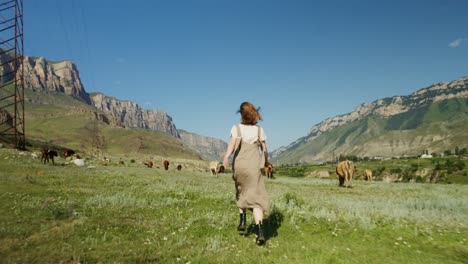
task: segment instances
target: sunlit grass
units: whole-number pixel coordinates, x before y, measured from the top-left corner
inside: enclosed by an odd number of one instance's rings
[[[279,176],[274,180],[265,179],[271,202],[271,214],[265,219],[266,246],[256,246],[252,227],[245,235],[237,232],[238,211],[235,206],[234,189],[231,177],[225,174],[215,177],[194,167],[180,171],[174,170],[150,169],[137,162],[128,166],[93,166],[89,168],[64,165],[63,159],[55,166],[41,164],[28,153],[22,155],[12,150],[0,149],[0,258],[2,263],[57,263],[61,262],[80,263],[113,262],[204,263],[463,263],[468,257],[467,237],[468,189],[465,185],[392,183],[355,181],[354,188],[339,188],[336,179],[292,178]],[[249,211],[248,222],[253,221]]]

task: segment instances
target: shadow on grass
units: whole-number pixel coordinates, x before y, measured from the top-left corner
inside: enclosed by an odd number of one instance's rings
[[[284,218],[283,214],[275,207],[274,206],[269,216],[265,219],[264,220],[264,233],[266,240],[267,240],[272,237],[276,237],[278,234],[278,230],[281,225]]]
[[[278,230],[281,225],[284,218],[283,214],[275,207],[274,206],[267,218],[264,219],[263,224],[263,232],[266,240],[267,242],[270,238],[275,237],[278,235]],[[255,234],[255,224],[250,224],[245,233],[244,236],[250,236],[251,234]]]

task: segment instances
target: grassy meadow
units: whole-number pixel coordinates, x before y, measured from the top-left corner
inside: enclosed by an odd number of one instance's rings
[[[104,166],[98,161],[89,160],[86,167],[67,165],[63,158],[57,158],[55,166],[42,164],[29,153],[0,147],[0,263],[246,263],[466,263],[468,259],[468,185],[450,184],[368,182],[360,180],[354,181],[354,188],[339,188],[336,179],[323,179],[277,174],[274,180],[265,179],[271,203],[271,212],[265,220],[266,246],[256,246],[252,227],[245,233],[236,232],[239,215],[235,203],[233,181],[228,173],[215,177],[208,172],[186,166],[179,172],[172,166],[168,171],[146,167],[140,162]],[[253,221],[250,211],[247,219]]]

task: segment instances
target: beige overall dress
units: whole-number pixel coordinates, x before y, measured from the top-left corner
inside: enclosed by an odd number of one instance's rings
[[[258,138],[257,142],[253,144],[250,144],[242,140],[241,132],[238,124],[237,127],[237,133],[240,138],[234,154],[233,169],[233,178],[235,182],[237,206],[242,209],[261,208],[265,214],[269,214],[269,202],[268,195],[265,189],[264,180],[260,170],[262,160],[263,153],[260,154],[259,149],[261,147],[260,138],[260,128],[259,126]]]

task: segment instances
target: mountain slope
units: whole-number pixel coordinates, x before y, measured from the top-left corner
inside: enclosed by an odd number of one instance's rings
[[[179,134],[171,117],[164,112],[156,110],[146,110],[141,108],[135,103],[128,101],[123,101],[101,94],[93,94],[93,100],[83,87],[77,67],[71,61],[51,62],[42,57],[38,58],[25,56],[21,67],[24,69],[26,113],[26,134],[29,142],[39,142],[44,145],[65,145],[72,148],[84,150],[90,148],[93,136],[87,135],[83,129],[92,127],[100,129],[100,137],[107,139],[109,144],[102,145],[102,150],[116,151],[120,153],[131,151],[137,146],[139,152],[149,152],[160,155],[172,155],[199,159],[200,155],[182,145]],[[1,52],[0,57],[0,84],[6,84],[12,81],[13,75],[3,74],[13,69],[13,58],[9,52]],[[11,119],[12,106],[3,109],[0,115],[2,122],[2,131],[8,128]],[[0,96],[5,97],[14,88],[10,85],[0,90]],[[125,127],[135,128],[135,130],[125,129]],[[113,136],[120,135],[120,140]],[[5,105],[11,105],[9,100]]]
[[[468,79],[467,77],[448,83],[439,83],[420,90],[408,96],[397,96],[363,104],[350,113],[327,119],[312,127],[308,135],[297,140],[288,146],[279,149],[273,152],[273,161],[281,164],[288,163],[314,162],[331,160],[340,154],[362,156],[387,156],[416,155],[425,150],[432,152],[440,152],[456,146],[468,146]]]
[[[149,110],[141,108],[138,104],[133,102],[120,100],[113,97],[107,96],[101,93],[92,93],[90,97],[92,103],[97,109],[106,113],[114,117],[127,127],[134,128],[139,128],[164,132],[169,134],[177,138],[181,138],[174,124],[171,117],[165,112],[154,109]]]
[[[216,160],[221,161],[225,152],[227,148],[227,143],[219,139],[207,137],[192,133],[183,130],[179,130],[180,136],[183,144],[188,147],[195,150],[200,154],[203,159],[208,160]]]
[[[130,155],[134,157],[151,155],[192,159],[200,159],[200,155],[194,151],[182,145],[181,141],[166,133],[141,129],[125,128],[120,121],[75,98],[59,93],[48,93],[27,91],[27,102],[26,107],[27,137],[28,141],[42,142],[42,146],[36,147],[60,146],[74,149],[78,151],[97,154],[101,153],[115,156]]]

